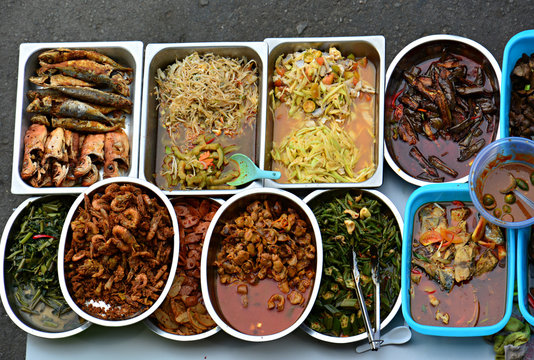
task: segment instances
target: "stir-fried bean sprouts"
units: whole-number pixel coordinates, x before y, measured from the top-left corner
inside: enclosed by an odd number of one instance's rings
[[[181,126],[185,127],[186,137],[189,141],[206,132],[211,132],[217,135],[223,134],[233,137],[241,134],[245,127],[252,125],[256,117],[258,102],[258,73],[256,63],[252,60],[227,58],[210,53],[201,55],[195,52],[182,60],[178,60],[163,71],[159,68],[156,78],[155,94],[159,102],[160,119],[172,138],[177,137]]]

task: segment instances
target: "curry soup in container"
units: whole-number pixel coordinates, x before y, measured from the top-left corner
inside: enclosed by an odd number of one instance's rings
[[[210,224],[202,252],[201,269],[202,294],[208,311],[215,322],[228,334],[246,341],[261,342],[278,339],[292,332],[306,319],[317,297],[322,271],[322,242],[316,219],[307,205],[298,197],[286,191],[268,188],[243,190],[226,201],[220,208]]]
[[[434,184],[421,187],[412,193],[406,206],[401,279],[403,315],[408,325],[418,332],[428,335],[462,337],[490,335],[496,333],[505,326],[511,316],[513,301],[516,247],[516,238],[515,231],[499,227],[481,217],[471,201],[467,184]]]
[[[383,36],[364,36],[360,37],[292,38],[269,38],[265,40],[269,47],[266,126],[262,143],[262,169],[281,171],[281,178],[277,180],[264,179],[265,186],[285,189],[335,187],[377,187],[382,184],[383,172],[383,116],[385,57],[385,41]]]
[[[421,186],[433,183],[465,183],[474,158],[481,149],[499,137],[499,111],[501,71],[498,63],[491,53],[479,43],[470,39],[451,35],[439,34],[422,37],[410,43],[398,53],[388,68],[385,96],[385,156],[386,160],[395,173],[405,180],[417,186]]]
[[[237,152],[249,156],[256,165],[260,164],[261,153],[260,142],[263,137],[266,101],[267,45],[262,42],[216,42],[207,43],[151,44],[146,47],[141,135],[140,168],[140,177],[156,185],[167,195],[232,195],[241,189],[260,187],[262,182],[258,180],[237,187],[227,184],[239,175],[239,166],[229,158]]]
[[[80,193],[98,180],[119,176],[138,177],[139,129],[140,123],[143,44],[138,41],[113,42],[82,42],[26,43],[20,45],[16,111],[14,136],[11,192],[15,194],[51,194]]]

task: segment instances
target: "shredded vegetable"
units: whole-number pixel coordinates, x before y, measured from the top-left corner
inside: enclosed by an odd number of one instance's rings
[[[324,123],[329,121],[344,122],[350,119],[351,106],[354,99],[365,93],[371,95],[375,93],[374,86],[361,79],[359,69],[367,66],[367,58],[356,59],[352,54],[345,59],[337,48],[330,48],[328,53],[324,53],[319,50],[311,49],[286,55],[282,55],[276,60],[275,67],[276,71],[273,77],[274,89],[269,93],[273,98],[274,109],[281,103],[287,103],[290,108],[288,115],[292,116],[298,112],[303,113],[306,118],[320,121]]]
[[[213,133],[217,135],[224,134],[233,137],[241,134],[245,127],[252,125],[256,117],[258,102],[258,72],[256,64],[253,60],[227,58],[209,53],[202,56],[195,52],[182,60],[178,60],[163,71],[159,68],[157,73],[155,93],[159,103],[160,119],[172,138],[180,134],[180,126],[184,126],[186,133],[186,138],[190,140],[206,132]]]
[[[278,161],[287,169],[288,181],[293,183],[310,182],[323,183],[346,182],[361,182],[370,177],[374,172],[374,165],[364,168],[356,173],[352,172],[360,157],[359,150],[350,136],[333,122],[330,126],[322,125],[302,128],[291,133],[281,142],[280,146],[275,146],[272,151],[273,160]]]

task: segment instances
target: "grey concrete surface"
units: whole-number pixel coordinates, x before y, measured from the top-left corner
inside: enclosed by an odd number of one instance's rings
[[[534,2],[530,0],[486,1],[423,1],[380,1],[364,0],[342,1],[235,1],[231,0],[123,1],[88,0],[70,1],[0,0],[0,168],[0,224],[4,224],[14,208],[23,201],[24,197],[12,195],[10,191],[12,154],[19,43],[27,42],[140,40],[146,44],[160,42],[251,41],[260,41],[267,37],[339,36],[383,34],[386,38],[387,64],[408,43],[422,36],[439,33],[445,33],[468,37],[484,45],[501,64],[504,47],[511,36],[523,30],[534,27]],[[0,359],[24,359],[26,335],[13,324],[1,307],[0,312]]]

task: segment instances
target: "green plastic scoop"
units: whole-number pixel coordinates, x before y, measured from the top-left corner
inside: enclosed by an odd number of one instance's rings
[[[253,180],[266,178],[267,179],[280,179],[281,173],[277,171],[266,171],[259,169],[249,157],[243,154],[237,153],[231,156],[230,159],[236,162],[239,168],[240,174],[237,178],[227,183],[229,185],[236,186],[244,184],[253,181]]]

